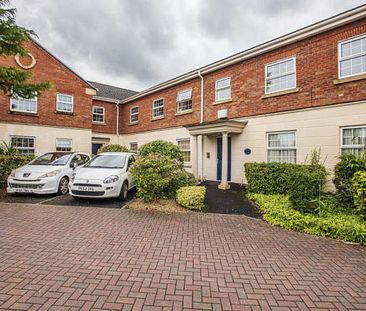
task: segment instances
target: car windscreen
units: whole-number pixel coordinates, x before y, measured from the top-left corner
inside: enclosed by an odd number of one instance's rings
[[[30,161],[29,165],[43,165],[58,166],[62,166],[66,165],[72,154],[68,153],[59,153],[55,152],[57,153],[47,153],[35,159],[31,162]]]
[[[126,156],[124,155],[97,155],[88,162],[84,167],[95,168],[123,168],[125,164],[126,160]]]

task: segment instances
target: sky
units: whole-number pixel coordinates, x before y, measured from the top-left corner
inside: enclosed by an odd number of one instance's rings
[[[290,32],[362,4],[366,1],[353,0],[177,0],[28,0],[10,0],[11,6],[17,8],[17,23],[35,31],[41,44],[85,79],[140,91],[181,74]]]

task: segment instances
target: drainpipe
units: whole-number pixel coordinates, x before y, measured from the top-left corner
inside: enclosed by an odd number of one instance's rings
[[[202,124],[204,120],[204,80],[202,74],[201,76],[201,71],[198,71],[198,76],[200,77],[201,81],[201,88],[200,103],[200,124]]]
[[[200,124],[203,124],[204,120],[204,80],[202,74],[201,76],[201,71],[198,71],[198,76],[199,76],[201,80],[201,84],[200,91],[201,89],[200,102]],[[198,140],[199,148],[196,149],[198,149],[201,162],[200,169],[200,177],[201,183],[203,180],[204,169],[203,142],[203,136],[201,135],[199,135]]]
[[[120,102],[121,101],[117,100],[116,105],[117,112],[116,121],[116,134],[118,138],[119,136],[119,106]]]

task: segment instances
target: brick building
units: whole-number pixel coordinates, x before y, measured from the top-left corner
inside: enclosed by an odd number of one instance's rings
[[[182,75],[138,93],[83,80],[53,58],[42,65],[59,68],[60,81],[53,81],[57,90],[43,95],[51,108],[46,111],[40,107],[37,117],[19,116],[8,111],[9,107],[0,113],[2,125],[7,131],[3,139],[16,134],[16,130],[35,121],[37,127],[56,127],[60,136],[66,130],[73,129],[88,132],[88,140],[73,144],[73,148],[81,150],[82,144],[89,143],[88,152],[93,141],[94,149],[105,142],[115,142],[128,146],[133,150],[153,139],[166,139],[178,144],[184,152],[187,169],[192,171],[198,178],[222,181],[220,186],[224,189],[228,187],[227,181],[244,182],[243,166],[245,162],[273,161],[303,163],[315,148],[320,148],[326,166],[332,169],[342,151],[358,153],[363,149],[366,138],[366,4],[309,26]],[[82,106],[75,109],[72,122],[70,115],[59,115],[54,109],[58,91],[66,94],[73,92]],[[75,89],[68,90],[69,80],[76,81],[71,83]],[[35,65],[34,74],[38,79],[38,72]],[[43,110],[46,117],[40,117]]]

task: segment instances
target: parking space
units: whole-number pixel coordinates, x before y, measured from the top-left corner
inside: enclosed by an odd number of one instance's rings
[[[131,189],[126,201],[120,201],[116,199],[76,199],[72,198],[69,194],[63,195],[59,195],[55,194],[49,195],[24,194],[8,195],[0,197],[0,202],[9,203],[39,204],[43,204],[61,206],[68,206],[89,207],[112,208],[121,208],[126,205],[126,203],[133,199],[135,195],[135,190]]]

